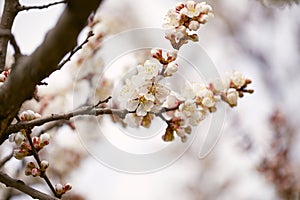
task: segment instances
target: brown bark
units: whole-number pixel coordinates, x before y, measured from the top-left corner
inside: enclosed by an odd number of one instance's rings
[[[0,172],[0,181],[8,187],[12,187],[17,189],[22,192],[29,195],[30,196],[35,199],[52,200],[58,200],[58,198],[48,195],[26,185],[23,181],[14,179],[7,175],[7,174]]]
[[[18,12],[19,1],[17,0],[5,0],[4,9],[1,18],[0,28],[8,30],[11,30],[15,18]],[[9,37],[1,37],[0,40],[0,73],[4,70],[6,57],[7,52],[7,48],[9,39]]]
[[[16,65],[12,70],[8,78],[0,88],[0,139],[2,138],[5,131],[17,114],[23,102],[31,98],[37,84],[50,75],[53,71],[57,70],[57,66],[64,56],[69,51],[76,46],[77,38],[80,32],[86,24],[87,19],[91,12],[95,11],[101,2],[101,0],[90,0],[88,1],[78,0],[69,1],[65,10],[62,14],[54,28],[48,32],[42,44],[28,57],[21,57]]]

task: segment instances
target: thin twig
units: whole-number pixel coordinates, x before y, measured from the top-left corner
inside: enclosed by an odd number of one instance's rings
[[[105,99],[103,100],[100,100],[97,104],[92,107],[95,108],[96,108],[100,105],[104,103],[108,103],[109,101],[112,97],[110,96]]]
[[[91,31],[89,31],[86,38],[80,45],[75,47],[75,48],[70,51],[70,53],[67,58],[60,63],[58,64],[57,68],[59,69],[63,66],[68,62],[69,62],[74,54],[81,49],[82,49],[83,46],[87,43],[88,43],[89,39],[93,36],[94,36],[94,33]]]
[[[55,2],[54,3],[50,3],[46,5],[36,6],[27,6],[21,5],[17,7],[17,8],[19,12],[22,11],[26,10],[26,11],[34,9],[43,9],[51,7],[49,6],[53,6],[55,5],[67,3],[67,1],[65,0],[61,1]]]
[[[0,171],[0,181],[8,187],[11,187],[16,189],[30,196],[35,199],[52,200],[58,200],[58,198],[54,197],[51,196],[41,192],[25,184],[23,181],[12,178],[6,174]]]
[[[99,115],[109,115],[113,114],[117,115],[122,118],[130,111],[117,109],[112,109],[102,108],[92,109],[88,106],[77,110],[76,111],[72,111],[68,113],[62,114],[53,114],[49,116],[41,118],[26,122],[22,122],[10,125],[6,132],[7,136],[11,133],[17,132],[21,130],[22,129],[30,129],[34,127],[35,126],[40,126],[46,123],[54,121],[63,120],[69,120],[75,116],[86,115],[98,116]]]
[[[104,100],[98,102],[96,105],[83,107],[78,109],[77,110],[62,114],[52,114],[52,115],[41,118],[26,122],[20,122],[9,126],[5,134],[7,139],[9,134],[17,132],[21,130],[22,129],[30,129],[36,126],[40,126],[45,124],[49,122],[63,120],[69,120],[74,117],[84,115],[98,116],[101,115],[115,115],[121,118],[123,118],[129,113],[134,113],[134,111],[129,111],[125,109],[119,109],[101,108],[97,108],[100,104],[98,103],[106,103],[109,101],[110,97],[109,97]],[[179,105],[178,106],[170,108],[164,108],[157,113],[150,113],[153,114],[164,113],[166,112],[173,111],[178,109]]]
[[[15,52],[14,56],[15,58],[16,61],[21,55],[22,57],[22,55],[19,45],[18,45],[14,36],[11,32],[10,30],[6,29],[1,29],[0,27],[0,36],[4,36],[9,38],[11,44]]]
[[[40,169],[42,168],[41,161],[41,160],[37,151],[35,148],[30,134],[31,134],[31,130],[29,129],[26,130],[26,135],[29,143],[31,147],[31,152],[37,162]],[[44,172],[39,176],[44,179],[51,190],[56,197],[60,198],[62,196],[57,194],[53,185],[47,175],[46,172]]]

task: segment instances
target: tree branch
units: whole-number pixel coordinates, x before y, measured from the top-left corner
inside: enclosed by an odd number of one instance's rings
[[[59,64],[57,67],[59,68],[57,69],[59,69],[64,66],[67,62],[69,62],[74,54],[81,49],[82,49],[83,46],[89,41],[90,37],[94,36],[94,34],[91,30],[87,35],[86,39],[79,45],[75,47],[75,48],[70,51],[70,53],[67,58],[60,63]]]
[[[30,196],[35,199],[52,200],[58,200],[58,198],[56,198],[41,192],[37,190],[26,185],[23,181],[14,179],[2,172],[0,172],[0,181],[8,187],[11,187],[16,189]]]
[[[16,41],[14,36],[11,32],[10,30],[6,29],[4,29],[0,28],[0,36],[8,37],[12,46],[13,46],[15,52],[14,56],[16,61],[20,56],[22,56],[22,54],[19,46]]]
[[[52,6],[59,4],[63,4],[68,2],[65,0],[61,1],[55,2],[54,3],[50,3],[46,5],[38,6],[26,6],[22,5],[18,6],[18,11],[22,11],[26,10],[27,11],[33,9],[44,9],[49,7]]]
[[[17,0],[5,0],[4,8],[3,13],[1,19],[0,28],[2,29],[6,29],[10,31],[13,25],[14,20],[18,12],[17,6],[18,8],[19,4],[19,1]],[[10,38],[8,37],[0,37],[0,73],[4,70],[5,66],[6,59],[7,49],[8,42]]]
[[[50,122],[63,120],[64,121],[69,120],[74,117],[78,116],[87,115],[93,116],[106,115],[115,115],[121,118],[123,118],[129,113],[135,113],[135,111],[130,111],[123,109],[98,108],[99,105],[103,103],[107,103],[111,97],[109,97],[104,100],[99,102],[95,105],[90,106],[86,106],[70,112],[62,114],[55,114],[30,121],[24,122],[20,122],[10,125],[5,133],[3,138],[1,139],[0,140],[0,144],[2,144],[8,137],[11,133],[15,133],[21,130],[22,129],[31,129],[36,126],[40,126]],[[178,110],[179,105],[176,106],[171,108],[163,108],[157,113],[150,113],[155,115],[161,117],[161,114],[166,112]],[[165,121],[168,121],[163,118],[161,118]]]
[[[21,57],[16,65],[11,72],[8,78],[0,88],[0,140],[3,140],[4,133],[9,125],[17,114],[23,102],[31,98],[37,84],[39,83],[57,69],[58,64],[70,49],[74,48],[76,44],[78,35],[85,25],[89,15],[98,7],[102,0],[93,0],[87,1],[77,0],[68,1],[67,7],[59,19],[55,27],[47,33],[44,41],[33,53],[33,54],[27,57]],[[14,0],[7,0],[8,2]]]
[[[91,109],[90,107],[85,107],[78,110],[69,112],[64,114],[53,114],[49,116],[41,118],[26,122],[22,122],[10,125],[5,134],[6,138],[4,138],[5,141],[9,135],[9,134],[17,132],[21,130],[22,129],[30,129],[36,126],[40,126],[46,123],[54,121],[65,120],[69,120],[74,117],[84,115],[98,116],[101,115],[109,115],[113,114],[118,116],[122,118],[128,113],[130,113],[129,111],[125,110],[114,109],[102,108]],[[3,140],[0,140],[0,144],[3,143]]]

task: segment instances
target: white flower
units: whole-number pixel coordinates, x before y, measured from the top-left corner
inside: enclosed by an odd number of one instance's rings
[[[129,98],[130,100],[131,95],[132,97],[133,89],[129,86],[131,85],[124,85],[121,90],[118,99],[120,102],[127,101],[128,101]]]
[[[136,76],[132,76],[131,79],[126,79],[125,83],[122,87],[119,94],[118,99],[121,105],[121,107],[125,107],[127,101],[131,99],[135,91],[139,90],[147,81],[141,76],[135,75]]]
[[[197,110],[197,106],[195,102],[191,100],[188,100],[186,101],[182,104],[179,106],[179,111],[181,111],[184,116],[188,118],[189,117],[191,117],[193,113]]]
[[[201,4],[197,3],[193,1],[187,1],[184,8],[181,11],[181,13],[191,18],[199,16],[199,15],[201,12],[202,7]]]
[[[238,88],[243,86],[245,84],[246,80],[242,73],[238,71],[233,71],[231,75],[230,73],[230,77],[229,77],[231,82],[237,87],[238,87]]]
[[[143,64],[145,65],[140,65],[137,67],[138,71],[138,75],[141,75],[145,77],[145,79],[150,79],[158,75],[158,74],[160,67],[158,64],[153,62],[149,60],[148,60]]]
[[[177,63],[175,63],[174,61],[168,64],[164,74],[166,76],[172,76],[176,71],[177,73],[178,68],[179,68]]]
[[[173,36],[175,38],[176,42],[180,41],[182,39],[187,35],[186,31],[186,27],[181,25],[181,26],[171,29],[166,30],[166,38],[170,40],[172,40]]]
[[[180,111],[178,114],[178,111],[175,115],[183,118],[186,123],[190,125],[195,126],[197,125],[204,119],[205,115],[203,111],[197,107],[196,103],[195,102],[191,100],[188,100],[186,101],[180,105],[178,110]]]
[[[201,23],[204,24],[212,18],[214,17],[214,14],[210,12],[209,13],[201,15],[201,17],[197,20]]]
[[[192,21],[189,23],[189,27],[188,28],[193,31],[197,31],[199,28],[200,27],[200,23],[196,21],[192,20],[194,21]]]
[[[200,3],[199,4],[200,8],[202,13],[207,13],[212,12],[212,7],[208,4],[206,2],[202,2]]]
[[[202,101],[202,104],[207,107],[210,108],[210,107],[214,107],[216,102],[215,101],[213,98],[213,96],[206,96],[208,97],[204,97]]]
[[[148,99],[143,95],[141,96],[137,96],[137,97],[132,99],[127,102],[126,109],[130,111],[135,111],[136,109],[136,114],[139,116],[145,116],[151,109],[154,105],[153,99]]]
[[[167,96],[166,100],[163,105],[163,107],[165,107],[170,108],[175,107],[177,106],[179,101],[178,100],[174,95],[171,95]]]
[[[170,94],[170,90],[166,87],[160,84],[155,84],[153,85],[152,85],[149,92],[151,92],[155,97],[157,101],[157,103],[158,103],[162,104],[166,99],[169,94]]]
[[[170,28],[179,26],[180,16],[181,15],[174,10],[169,10],[164,20],[164,24],[163,27],[166,28]]]
[[[236,90],[237,89],[232,88],[228,89],[228,90],[226,94],[227,102],[228,102],[231,107],[232,105],[232,107],[237,105],[238,93]]]

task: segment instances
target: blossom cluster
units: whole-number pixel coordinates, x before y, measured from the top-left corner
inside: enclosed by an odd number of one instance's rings
[[[171,43],[174,49],[179,49],[183,44],[187,44],[188,40],[194,41],[198,41],[198,36],[196,32],[200,27],[200,25],[206,23],[210,17],[213,17],[212,11],[212,7],[205,2],[198,3],[193,1],[188,1],[185,3],[178,3],[174,9],[169,10],[165,18],[164,28],[166,28],[166,36],[165,34],[166,39],[170,40]]]
[[[32,148],[29,143],[24,130],[21,130],[21,131],[15,134],[11,134],[8,141],[13,142],[18,146],[18,148],[14,150],[14,154],[13,154],[15,158],[20,160],[21,159],[25,157],[33,155],[32,152]],[[39,136],[36,136],[32,138],[32,142],[36,151],[39,151],[49,144],[50,140],[50,135],[47,133],[45,133]]]
[[[246,88],[252,81],[246,78],[239,72],[235,71],[230,74],[227,83],[216,84],[212,83],[207,85],[200,83],[193,82],[191,83],[187,81],[179,94],[168,88],[164,82],[166,77],[172,77],[178,70],[179,66],[176,61],[178,51],[170,52],[160,49],[151,49],[151,56],[157,60],[148,60],[143,64],[137,66],[137,73],[125,80],[125,83],[120,92],[119,99],[121,106],[129,112],[125,117],[124,122],[131,126],[136,127],[141,126],[150,127],[151,121],[155,116],[159,117],[167,123],[167,127],[165,133],[162,137],[164,141],[172,141],[175,133],[184,143],[187,139],[187,134],[192,133],[192,126],[197,126],[208,114],[217,111],[217,103],[222,101],[234,108],[237,104],[238,98],[244,96],[244,93],[253,93],[253,91]],[[175,8],[169,11],[165,18],[166,37],[171,43],[174,49],[179,50],[181,46],[189,41],[198,41],[198,36],[196,31],[199,29],[201,24],[205,24],[209,17],[213,16],[212,11],[212,7],[205,2],[199,3],[192,1],[188,1],[185,3],[178,3]]]
[[[41,160],[40,167],[36,166],[35,163],[31,162],[28,163],[25,168],[25,175],[27,176],[32,175],[33,177],[40,176],[44,173],[49,166],[49,162],[45,160],[43,160],[42,162]]]
[[[164,103],[170,93],[170,89],[166,87],[163,83],[165,78],[173,75],[178,69],[178,65],[175,61],[177,57],[177,51],[170,52],[166,52],[160,49],[152,49],[151,54],[154,59],[145,60],[144,64],[137,66],[137,74],[130,77],[126,79],[125,84],[121,89],[120,94],[118,98],[120,102],[122,107],[126,109],[131,113],[127,114],[125,118],[125,122],[131,126],[134,127],[141,125],[148,127],[152,118],[153,118],[153,114],[157,113]]]
[[[159,49],[151,49],[151,55],[156,60],[146,60],[143,65],[138,65],[136,74],[126,79],[124,84],[120,91],[119,100],[122,108],[126,109],[128,113],[125,117],[124,122],[132,127],[136,127],[140,126],[149,127],[153,118],[157,116],[163,119],[168,125],[162,140],[171,141],[174,139],[174,134],[180,137],[183,142],[187,139],[186,135],[192,133],[192,126],[197,126],[208,114],[216,111],[218,102],[222,101],[233,107],[237,105],[238,98],[244,96],[244,93],[253,93],[247,87],[252,81],[246,78],[239,71],[234,71],[228,75],[228,79],[225,83],[220,85],[212,83],[207,85],[200,83],[187,81],[179,93],[176,93],[166,86],[165,81],[166,77],[172,77],[177,71],[179,67],[176,61],[177,57],[177,51],[170,52]]]
[[[191,134],[192,126],[196,126],[203,120],[204,120],[208,113],[216,112],[217,108],[217,103],[222,101],[233,107],[237,106],[237,102],[239,97],[243,97],[245,93],[253,93],[253,90],[245,88],[251,83],[251,80],[246,78],[239,71],[235,71],[230,74],[226,83],[221,85],[221,87],[217,84],[211,83],[207,85],[200,83],[195,82],[191,83],[190,82],[186,82],[185,86],[182,88],[181,93],[174,96],[169,96],[167,106],[179,108],[172,112],[168,112],[168,114],[171,118],[168,122],[168,126],[165,134],[162,138],[166,141],[172,141],[174,138],[174,132],[180,137],[183,142],[187,140],[186,134]]]

